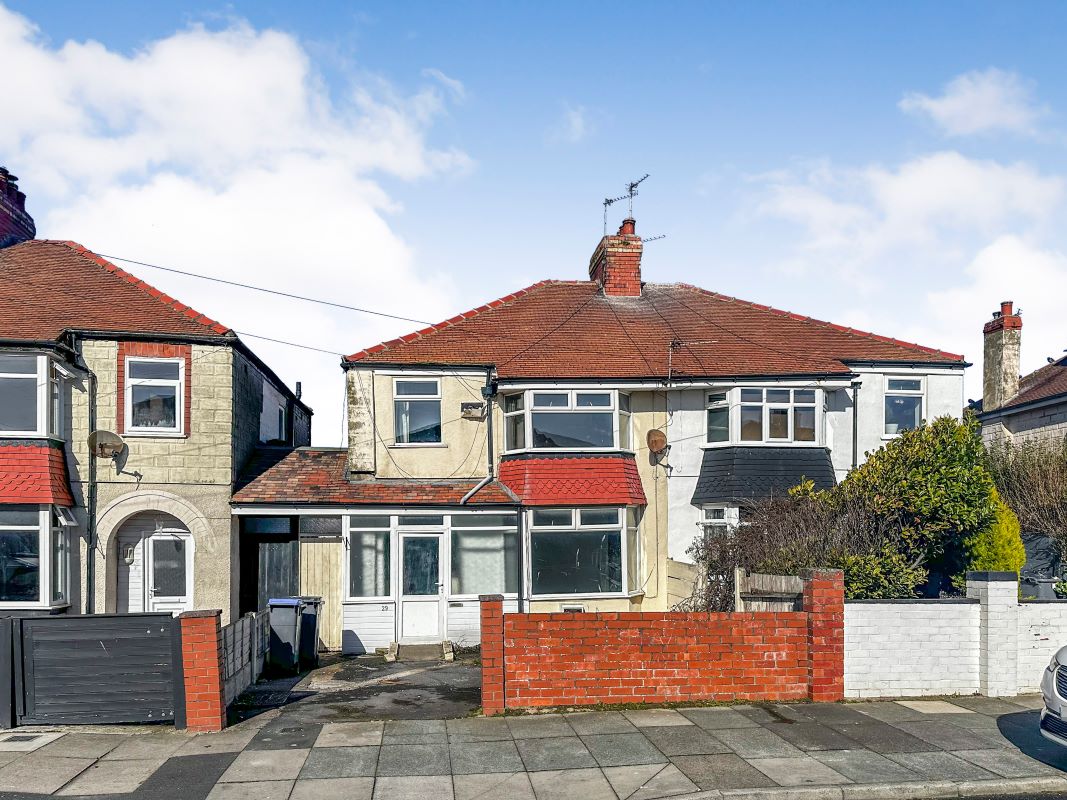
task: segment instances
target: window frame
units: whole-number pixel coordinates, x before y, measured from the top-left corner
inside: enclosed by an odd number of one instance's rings
[[[532,601],[570,600],[585,598],[592,599],[625,599],[641,592],[633,592],[628,589],[630,582],[628,558],[628,520],[625,506],[615,506],[616,520],[614,524],[584,524],[581,519],[581,510],[606,510],[606,507],[540,507],[527,510],[525,568],[526,596]],[[539,594],[535,592],[533,580],[533,546],[535,537],[542,534],[579,533],[593,533],[597,532],[617,532],[620,539],[620,592],[551,593]],[[540,525],[535,522],[536,513],[545,511],[558,512],[570,512],[570,525]]]
[[[704,449],[731,446],[765,446],[824,447],[825,392],[822,387],[807,385],[764,385],[713,387],[704,390]],[[742,439],[742,411],[744,407],[760,408],[761,439]],[[815,436],[813,440],[796,439],[796,411],[802,408],[813,408]],[[715,441],[710,440],[709,411],[727,409],[728,434],[726,439]],[[786,412],[787,436],[783,438],[771,438],[770,433],[770,422],[772,410]],[[769,392],[781,391],[789,393],[789,400],[768,400]],[[742,392],[757,391],[761,393],[759,401],[742,399]],[[797,392],[812,392],[813,401],[797,401]],[[726,394],[725,399],[711,400],[711,397]]]
[[[889,397],[917,397],[919,401],[919,425],[926,418],[927,408],[927,399],[926,395],[927,383],[925,375],[892,373],[883,375],[882,420],[881,438],[887,440],[899,437],[904,431],[900,430],[891,434],[887,430],[888,401]],[[919,389],[890,389],[890,381],[901,380],[918,381]]]
[[[36,404],[35,413],[37,426],[31,430],[0,430],[0,437],[16,438],[25,437],[57,438],[51,434],[52,423],[50,418],[51,404],[51,396],[50,365],[54,364],[54,360],[48,355],[39,352],[16,350],[2,350],[0,355],[28,357],[35,360],[35,373],[18,373],[0,372],[0,378],[18,380],[34,381]]]
[[[467,512],[462,512],[455,514],[449,514],[446,521],[445,536],[447,540],[448,566],[446,573],[446,595],[449,600],[462,601],[477,600],[480,594],[465,593],[461,594],[454,591],[453,559],[454,555],[454,535],[457,531],[461,533],[466,532],[501,533],[514,536],[515,540],[516,554],[520,553],[523,546],[520,533],[519,512],[502,510],[493,512],[484,512],[486,516],[508,515],[514,515],[515,523],[513,527],[501,526],[481,526],[455,525],[452,520],[457,516],[467,516]],[[507,592],[502,590],[493,594],[500,594],[507,599],[518,597],[518,592]],[[516,575],[517,583],[522,581],[523,575]],[[505,576],[505,589],[507,580]]]
[[[395,599],[395,556],[394,549],[396,545],[396,519],[394,515],[382,514],[354,515],[345,512],[342,517],[343,579],[342,603],[392,603]],[[356,596],[351,594],[352,533],[374,533],[386,536],[389,563],[387,580],[389,585],[389,593],[384,595]],[[352,523],[360,516],[389,517],[389,524],[384,527],[371,527]]]
[[[501,390],[499,403],[503,413],[504,422],[503,453],[539,452],[544,453],[575,452],[635,452],[632,422],[632,393],[617,389],[594,387],[549,387],[509,391]],[[538,447],[534,445],[534,432],[533,413],[544,414],[600,413],[612,415],[612,445],[600,447]],[[514,447],[509,440],[509,421],[521,415],[523,422],[524,447]],[[534,395],[566,395],[566,405],[552,406],[534,406]],[[608,405],[578,405],[578,395],[607,395]],[[506,399],[517,396],[522,398],[522,409],[507,412]],[[629,447],[622,447],[624,425],[629,435]],[[630,405],[628,411],[622,411],[621,395],[625,395]]]
[[[123,433],[134,437],[165,438],[185,437],[185,396],[187,380],[185,358],[181,356],[161,357],[127,355],[124,359],[124,418]],[[147,427],[135,426],[133,422],[133,390],[135,386],[146,386],[174,387],[176,399],[175,406],[175,427]],[[146,363],[173,363],[178,365],[178,379],[146,378],[131,379],[130,367],[133,362]]]
[[[37,526],[25,525],[5,525],[0,522],[0,535],[7,531],[18,532],[36,531],[38,539],[38,594],[36,601],[20,601],[0,600],[0,609],[56,609],[70,606],[70,593],[71,523],[75,520],[67,508],[62,510],[68,513],[63,514],[58,506],[31,503],[18,505],[37,506]],[[65,593],[63,599],[53,599],[53,568],[56,555],[53,546],[58,537],[63,543],[64,562],[61,566],[65,585]]]
[[[444,442],[443,400],[442,393],[441,378],[437,376],[394,376],[392,380],[392,392],[393,438],[389,446],[399,448],[442,447],[448,446]],[[399,423],[400,417],[397,410],[397,405],[402,402],[406,403],[413,402],[437,403],[440,433],[438,440],[434,442],[408,442],[400,441]],[[397,392],[398,385],[402,383],[431,383],[436,384],[436,392],[431,395],[402,395]]]
[[[740,507],[726,503],[702,504],[699,524],[704,534],[719,533],[728,535],[740,525]],[[713,517],[713,512],[722,512],[722,517]],[[716,532],[712,529],[722,529]]]

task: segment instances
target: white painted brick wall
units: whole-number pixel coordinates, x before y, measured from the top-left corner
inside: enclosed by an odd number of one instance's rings
[[[1053,654],[1067,643],[1067,602],[1050,602],[1046,603],[1024,603],[1019,605],[1018,626],[1018,691],[1022,693],[1039,691],[1039,681]]]

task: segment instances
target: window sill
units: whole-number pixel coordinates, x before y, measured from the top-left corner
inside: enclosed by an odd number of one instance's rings
[[[387,449],[434,449],[432,448],[444,449],[449,447],[449,445],[445,443],[395,443],[393,444],[387,445]]]
[[[159,431],[161,432],[138,430],[125,430],[122,435],[126,438],[131,439],[183,439],[188,438],[186,433],[179,431]]]
[[[0,601],[0,610],[23,610],[46,611],[56,611],[70,607],[69,601],[60,601],[53,603],[31,602],[5,601]]]
[[[502,452],[501,456],[525,454],[531,454],[548,455],[557,454],[580,453],[617,454],[634,456],[636,454],[635,450],[613,447],[605,448],[531,448],[508,450]]]
[[[627,593],[623,593],[565,594],[539,595],[533,595],[528,598],[529,602],[554,601],[566,601],[564,602],[583,600],[627,600],[631,596]]]
[[[718,449],[728,447],[786,447],[809,448],[821,448],[826,446],[817,442],[803,441],[774,440],[772,441],[739,441],[708,443],[704,443],[699,447],[704,450],[713,449]]]

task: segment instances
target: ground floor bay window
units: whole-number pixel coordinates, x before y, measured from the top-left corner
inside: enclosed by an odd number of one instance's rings
[[[642,583],[637,511],[633,509],[591,507],[538,509],[529,512],[530,592],[533,599],[561,597],[570,598],[621,597],[637,591]]]
[[[59,608],[69,603],[69,585],[70,553],[69,530],[75,523],[69,509],[38,504],[0,504],[0,608]]]

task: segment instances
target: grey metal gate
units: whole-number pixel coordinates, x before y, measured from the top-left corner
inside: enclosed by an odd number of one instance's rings
[[[184,696],[179,622],[169,613],[34,617],[11,619],[15,700],[15,715],[19,724],[76,724],[174,722],[184,725]]]

